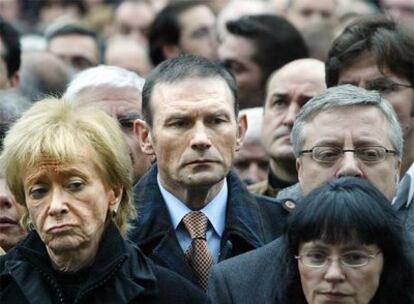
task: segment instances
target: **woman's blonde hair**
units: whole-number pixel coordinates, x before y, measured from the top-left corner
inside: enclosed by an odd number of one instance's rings
[[[59,163],[66,164],[81,160],[85,155],[85,151],[93,151],[93,162],[97,167],[105,186],[119,186],[123,188],[122,198],[116,216],[112,219],[124,237],[130,227],[130,221],[136,218],[136,211],[133,204],[132,191],[132,166],[124,136],[117,122],[102,110],[89,106],[82,106],[67,102],[62,99],[48,98],[34,104],[10,129],[4,141],[4,148],[0,157],[0,169],[5,175],[8,186],[18,202],[26,204],[25,194],[22,173],[35,169],[44,159],[55,160]],[[26,213],[23,222],[24,226],[28,228],[30,221]]]

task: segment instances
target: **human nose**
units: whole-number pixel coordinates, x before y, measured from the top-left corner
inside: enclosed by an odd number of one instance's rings
[[[10,209],[12,206],[12,202],[10,198],[11,197],[9,197],[5,195],[0,195],[0,209]]]
[[[346,278],[345,277],[344,271],[340,262],[339,258],[330,258],[328,262],[327,268],[326,268],[324,277],[326,281],[331,282],[337,282],[342,281]]]
[[[67,213],[68,213],[68,207],[66,197],[62,189],[54,189],[52,193],[51,202],[49,207],[48,214],[51,216],[58,217],[62,216]]]
[[[340,166],[336,174],[337,178],[346,176],[361,177],[363,176],[363,173],[360,167],[360,164],[354,152],[350,151],[344,151],[343,157],[342,157],[341,161]]]
[[[203,123],[197,123],[195,126],[194,132],[191,141],[191,148],[195,150],[205,150],[211,147],[211,142],[207,131],[206,128]]]
[[[283,124],[286,126],[288,126],[292,127],[299,110],[299,107],[295,104],[297,103],[291,103],[288,108],[285,116],[283,120]]]

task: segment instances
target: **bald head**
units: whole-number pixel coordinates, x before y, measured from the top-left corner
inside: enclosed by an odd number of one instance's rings
[[[292,174],[296,174],[295,165],[295,159],[293,153],[293,148],[289,138],[292,127],[296,116],[303,105],[313,97],[325,90],[325,67],[323,62],[315,59],[299,59],[287,64],[272,74],[269,78],[267,88],[262,133],[262,142],[267,152],[271,158],[271,162],[282,162],[286,164],[291,164]]]
[[[276,71],[269,77],[267,85],[267,92],[266,101],[270,95],[276,88],[281,86],[282,81],[284,86],[286,82],[286,86],[301,85],[312,86],[314,90],[318,91],[315,95],[322,90],[326,88],[325,79],[325,65],[322,61],[315,59],[306,58],[293,61],[283,66],[283,67]]]

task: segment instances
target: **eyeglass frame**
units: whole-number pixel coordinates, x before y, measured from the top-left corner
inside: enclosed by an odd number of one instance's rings
[[[370,85],[364,85],[364,87],[365,89],[370,91],[374,90],[379,92],[382,95],[387,95],[396,91],[395,87],[399,87],[410,88],[414,89],[414,85],[410,84],[404,84],[397,82],[390,80],[392,79],[384,78],[380,78],[382,79],[371,80],[373,81],[368,81],[366,82]],[[378,90],[378,87],[372,87],[371,85],[376,83],[380,83],[383,82],[388,84],[391,86],[391,90],[387,91],[384,91]]]
[[[326,164],[330,163],[332,164],[336,162],[341,158],[343,157],[345,152],[353,152],[356,158],[360,160],[365,163],[376,163],[385,160],[387,154],[399,155],[397,151],[388,149],[382,146],[378,146],[374,145],[372,146],[368,146],[358,147],[354,149],[345,149],[333,146],[322,146],[316,145],[318,146],[315,146],[310,149],[302,150],[299,152],[299,156],[301,156],[306,153],[311,153],[311,156],[314,161],[321,163],[326,163]],[[384,149],[385,153],[383,159],[376,160],[374,161],[370,161],[364,160],[359,157],[358,156],[357,150],[363,149],[367,149],[368,148],[379,148]],[[315,157],[314,158],[314,153],[313,151],[317,148],[324,148],[322,147],[336,149],[341,151],[338,158],[332,161],[326,161],[320,160]]]
[[[302,264],[307,267],[315,269],[322,269],[328,266],[330,261],[331,263],[336,260],[342,265],[342,266],[355,269],[356,268],[360,268],[366,266],[382,252],[383,251],[379,250],[374,254],[368,254],[366,255],[367,261],[366,263],[358,265],[352,265],[345,263],[344,264],[343,257],[344,255],[350,253],[348,252],[346,253],[335,258],[334,259],[331,255],[327,255],[323,265],[314,265],[306,264],[303,260],[303,256],[301,255],[296,255],[293,257],[297,260],[301,261]]]

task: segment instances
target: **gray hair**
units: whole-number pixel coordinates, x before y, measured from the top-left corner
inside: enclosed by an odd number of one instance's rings
[[[141,93],[145,82],[144,79],[135,73],[119,67],[106,65],[98,65],[100,66],[89,68],[79,73],[70,83],[64,95],[64,97],[70,100],[76,97],[83,89],[87,88],[104,86],[108,86],[116,88],[134,88]]]
[[[303,146],[306,136],[304,130],[305,125],[315,117],[319,113],[339,108],[354,106],[374,106],[383,113],[389,124],[389,133],[391,144],[399,156],[402,156],[403,144],[403,137],[401,128],[395,112],[387,100],[381,97],[379,93],[375,91],[368,91],[362,88],[347,84],[329,88],[319,95],[314,97],[304,105],[295,120],[290,139],[292,143],[295,156],[297,158]]]

